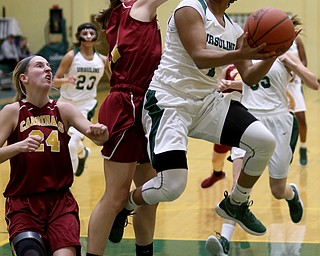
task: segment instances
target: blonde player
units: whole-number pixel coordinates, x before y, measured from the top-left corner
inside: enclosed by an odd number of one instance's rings
[[[92,124],[71,104],[49,99],[49,93],[52,83],[52,70],[47,60],[40,56],[30,56],[20,61],[13,72],[13,80],[16,92],[15,102],[7,105],[0,111],[0,163],[10,160],[10,179],[3,194],[6,199],[5,208],[5,215],[12,253],[12,255],[24,256],[29,255],[45,256],[49,255],[62,256],[81,256],[79,209],[78,205],[70,190],[74,179],[68,146],[69,138],[67,132],[70,125],[75,127],[99,146],[108,140],[109,136],[107,126],[100,124]]]

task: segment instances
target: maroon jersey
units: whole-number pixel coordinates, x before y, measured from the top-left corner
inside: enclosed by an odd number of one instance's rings
[[[162,51],[160,31],[156,17],[151,22],[143,22],[135,20],[129,14],[134,1],[121,4],[114,9],[106,25],[106,36],[109,46],[109,57],[112,73],[110,80],[111,91],[101,106],[98,117],[99,123],[105,124],[109,130],[109,140],[105,143],[101,152],[104,157],[113,161],[125,163],[130,162],[135,162],[144,163],[149,162],[146,150],[147,148],[146,140],[142,126],[141,117],[144,95],[149,86],[155,70],[157,68],[160,61]]]
[[[235,66],[236,65],[231,64],[227,66],[226,71],[226,78],[224,79],[229,80],[237,80],[241,79],[240,75],[238,71]],[[226,93],[228,92],[237,91],[242,92],[242,90],[230,89],[228,89],[222,92]]]
[[[239,76],[239,73],[235,66],[236,65],[230,64],[232,65],[228,65],[226,69],[226,78],[224,79],[229,80],[236,80],[237,76]]]
[[[110,81],[110,86],[113,87],[117,85],[124,87],[121,85],[126,85],[138,87],[142,89],[142,93],[143,95],[148,88],[155,69],[157,68],[160,61],[162,51],[160,29],[156,17],[150,22],[143,22],[133,19],[129,14],[132,6],[134,2],[129,2],[127,3],[122,3],[113,10],[107,24],[106,37],[109,44],[109,59],[111,66],[112,73]]]
[[[59,110],[55,100],[49,102],[41,108],[35,106],[28,102],[23,101],[19,101],[20,106],[18,124],[16,128],[8,139],[8,145],[21,141],[32,135],[37,135],[43,138],[43,142],[35,152],[27,152],[21,153],[10,159],[11,172],[9,182],[4,193],[4,197],[19,196],[27,196],[51,190],[57,191],[69,188],[73,182],[73,174],[71,161],[68,147],[69,137],[62,121]]]

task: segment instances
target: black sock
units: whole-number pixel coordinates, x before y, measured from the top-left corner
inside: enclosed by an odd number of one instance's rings
[[[218,177],[222,175],[222,170],[220,171],[214,171],[214,176]]]
[[[136,244],[136,256],[152,256],[153,254],[153,243],[151,243],[151,244],[143,246],[140,246]]]

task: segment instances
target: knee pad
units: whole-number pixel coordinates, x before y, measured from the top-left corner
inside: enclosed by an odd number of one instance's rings
[[[156,204],[160,202],[168,202],[173,201],[181,195],[185,189],[187,182],[187,169],[171,169],[165,171],[159,172],[156,177],[153,178],[147,182],[142,186],[142,197],[146,203],[151,205]]]
[[[263,172],[267,165],[274,151],[276,145],[276,141],[274,137],[266,127],[260,122],[254,122],[246,129],[241,138],[240,144],[240,148],[245,149],[246,153],[243,160],[243,169],[246,174],[253,176],[260,176]]]
[[[15,236],[10,242],[11,249],[14,256],[23,256],[27,255],[38,256],[47,256],[46,250],[40,234],[35,232],[27,231],[28,232],[23,232]]]

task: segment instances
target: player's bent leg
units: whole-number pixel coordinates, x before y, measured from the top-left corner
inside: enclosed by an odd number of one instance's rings
[[[260,176],[263,172],[265,168],[275,149],[276,141],[274,137],[268,129],[259,121],[254,121],[256,122],[251,123],[244,132],[239,143],[240,147],[246,151],[246,153],[243,160],[243,164],[242,168],[247,175],[254,176]]]
[[[155,228],[157,204],[155,205],[143,205],[135,210],[135,214],[133,216],[133,225],[136,241],[136,256],[142,256],[153,255],[153,241]],[[144,183],[157,175],[156,171],[152,167],[150,163],[141,164],[137,165],[134,177],[134,182],[137,188],[138,187],[142,186]]]
[[[166,202],[173,201],[179,197],[182,194],[186,187],[187,181],[187,163],[186,152],[182,150],[172,150],[155,155],[153,159],[153,166],[157,172],[157,176],[147,182],[142,186],[141,191],[141,195],[144,202],[150,205],[159,203],[160,202]]]
[[[183,192],[185,190],[187,182],[187,169],[171,169],[169,170],[162,171],[157,174],[157,176],[145,183],[142,187],[142,196],[145,202],[150,205],[156,204],[160,202],[168,202],[176,200]]]
[[[13,255],[22,256],[26,255],[41,256],[47,256],[46,250],[40,234],[36,232],[28,231],[27,232],[23,232],[17,235],[10,241],[11,249],[13,253]]]
[[[225,197],[216,207],[216,211],[221,217],[235,221],[247,232],[254,235],[261,235],[265,234],[266,230],[265,226],[256,218],[249,208],[253,202],[248,200],[252,188],[264,170],[268,162],[274,151],[276,142],[274,137],[260,121],[254,121],[246,128],[240,140],[240,147],[246,151],[243,161],[242,171],[241,172],[237,183],[229,197],[227,192],[225,193]]]

